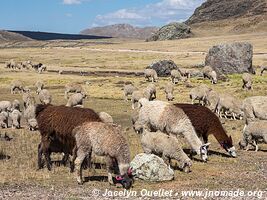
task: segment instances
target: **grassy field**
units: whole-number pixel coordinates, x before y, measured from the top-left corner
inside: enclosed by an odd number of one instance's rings
[[[117,41],[112,44],[101,44],[78,47],[69,47],[65,48],[55,47],[32,48],[28,47],[22,48],[0,48],[0,100],[8,100],[21,99],[21,94],[10,94],[9,86],[12,80],[21,80],[34,91],[34,85],[37,80],[44,80],[46,88],[53,94],[53,105],[66,104],[64,97],[64,85],[69,82],[78,82],[82,84],[89,96],[85,103],[85,107],[89,107],[99,111],[105,111],[112,115],[116,123],[122,125],[129,143],[132,157],[142,152],[139,137],[132,131],[130,117],[132,112],[130,103],[123,100],[122,88],[124,82],[132,81],[138,88],[144,88],[148,84],[143,77],[129,76],[90,76],[62,75],[46,72],[40,75],[33,71],[12,71],[4,68],[4,62],[12,58],[19,61],[30,60],[46,64],[48,68],[56,70],[60,69],[78,71],[111,70],[124,71],[139,71],[152,62],[161,59],[173,59],[180,67],[191,68],[198,64],[203,63],[205,54],[212,45],[224,42],[243,41],[251,42],[254,46],[254,66],[266,64],[267,60],[267,51],[265,43],[267,38],[266,34],[255,34],[251,35],[237,35],[221,37],[208,37],[171,41],[146,43],[138,41]],[[0,195],[10,195],[14,199],[22,198],[29,199],[41,198],[80,199],[89,198],[94,188],[115,190],[121,190],[121,187],[110,186],[106,180],[106,173],[104,169],[86,170],[83,176],[93,176],[90,181],[81,186],[77,185],[74,174],[70,173],[67,167],[54,165],[51,173],[45,169],[37,170],[37,146],[40,140],[39,131],[33,132],[23,129],[18,130],[6,129],[0,129],[2,136],[5,132],[14,139],[10,141],[0,141],[0,189]],[[238,158],[229,158],[217,142],[211,137],[211,153],[208,163],[193,161],[192,173],[187,174],[175,169],[175,180],[170,182],[156,183],[150,183],[138,180],[135,182],[133,190],[139,191],[143,189],[154,190],[162,188],[175,191],[190,190],[235,190],[239,189],[245,191],[258,190],[267,191],[267,162],[266,158],[267,145],[261,145],[261,151],[256,153],[252,151],[247,152],[238,150]],[[227,93],[243,100],[246,96],[267,95],[267,73],[263,76],[254,75],[254,90],[248,92],[241,89],[241,75],[231,75],[228,82],[220,82],[216,85],[211,85],[208,80],[191,79],[192,85],[196,86],[203,82],[220,93]],[[223,120],[224,126],[233,139],[236,146],[241,137],[244,121]],[[175,102],[190,102],[189,95],[190,89],[180,83],[175,86]],[[156,84],[158,92],[158,99],[165,100],[163,89],[170,78],[160,78]],[[53,159],[60,159],[59,155],[53,155]]]

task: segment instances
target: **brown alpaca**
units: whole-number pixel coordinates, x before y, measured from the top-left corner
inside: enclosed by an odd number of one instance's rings
[[[71,154],[73,155],[73,159],[71,165],[72,170],[76,152],[75,149],[76,144],[74,135],[72,133],[73,129],[81,125],[86,122],[101,121],[98,114],[94,110],[86,108],[78,108],[62,106],[44,105],[37,105],[35,113],[38,124],[39,129],[41,136],[41,142],[38,149],[38,167],[41,168],[41,157],[44,152],[47,169],[51,171],[51,166],[50,155],[52,148],[53,150],[56,143],[59,147],[66,155]]]
[[[232,138],[228,136],[219,119],[216,115],[216,114],[206,107],[198,105],[186,104],[173,104],[177,107],[181,108],[189,118],[199,137],[203,138],[204,143],[208,143],[208,137],[211,133],[212,134],[220,144],[232,157],[236,157],[236,154],[235,149],[233,145]]]

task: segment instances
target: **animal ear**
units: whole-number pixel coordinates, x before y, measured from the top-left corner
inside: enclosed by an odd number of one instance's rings
[[[123,179],[123,177],[121,176],[117,176],[115,177],[117,181],[122,181]]]

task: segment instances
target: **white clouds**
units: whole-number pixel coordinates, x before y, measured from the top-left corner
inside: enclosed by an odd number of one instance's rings
[[[74,4],[80,4],[81,2],[81,0],[63,0],[63,4],[71,5]]]
[[[150,25],[157,23],[161,24],[165,24],[171,21],[180,21],[189,17],[193,12],[195,8],[201,4],[205,0],[162,0],[157,3],[152,4],[148,4],[141,8],[133,8],[121,9],[114,12],[103,15],[98,15],[94,22],[94,26],[97,25],[101,26],[102,25],[108,25],[118,23],[129,23],[135,25],[139,25],[143,26]]]

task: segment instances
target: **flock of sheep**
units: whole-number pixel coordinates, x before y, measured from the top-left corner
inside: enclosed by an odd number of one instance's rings
[[[33,69],[39,73],[41,73],[47,70],[47,67],[41,63],[33,63],[30,61],[17,62],[12,59],[11,60],[6,62],[5,64],[5,68],[6,68],[14,70],[20,70],[24,69],[28,70]]]
[[[131,95],[132,107],[133,111],[132,118],[133,129],[141,135],[141,144],[145,153],[152,153],[162,157],[169,166],[170,159],[176,159],[180,164],[180,168],[187,172],[191,170],[192,162],[190,158],[182,149],[180,138],[181,135],[191,147],[191,155],[198,154],[205,163],[208,159],[208,136],[213,135],[221,146],[233,157],[237,156],[231,136],[228,136],[218,117],[238,119],[245,118],[245,125],[239,146],[248,150],[250,145],[254,146],[256,151],[258,150],[257,144],[261,142],[267,143],[267,96],[259,96],[249,97],[242,101],[225,94],[221,95],[204,84],[191,89],[189,97],[193,104],[172,104],[168,101],[174,101],[174,85],[181,80],[190,85],[190,72],[180,69],[171,71],[170,81],[164,88],[167,101],[155,100],[157,91],[154,82],[159,81],[156,71],[152,69],[145,69],[144,74],[147,81],[151,81],[143,91],[131,84],[126,84],[123,89],[126,102]],[[43,168],[43,154],[47,168],[51,171],[51,153],[65,153],[61,163],[65,164],[69,159],[69,155],[73,155],[70,164],[71,172],[75,169],[78,183],[82,185],[82,164],[86,160],[90,163],[92,154],[105,157],[107,167],[109,184],[120,183],[127,189],[132,186],[132,170],[130,166],[130,151],[121,127],[113,123],[112,117],[107,113],[103,112],[97,113],[91,109],[83,107],[83,101],[87,96],[81,84],[71,83],[65,85],[65,97],[67,102],[65,106],[56,106],[51,104],[52,97],[42,81],[37,81],[35,85],[39,100],[41,104],[37,104],[29,88],[25,87],[21,81],[13,81],[10,90],[12,94],[17,91],[21,92],[25,120],[30,130],[40,130],[41,140],[38,146],[38,167]],[[8,129],[8,119],[11,118],[12,128],[19,128],[22,115],[19,101],[0,101],[0,126]],[[210,79],[212,84],[218,84],[217,73],[207,65],[202,71],[204,76]],[[243,74],[243,88],[252,89],[252,78],[250,74]],[[195,99],[199,101],[200,106],[194,104]],[[114,180],[112,173],[118,174]],[[15,65],[8,63],[10,67]]]

